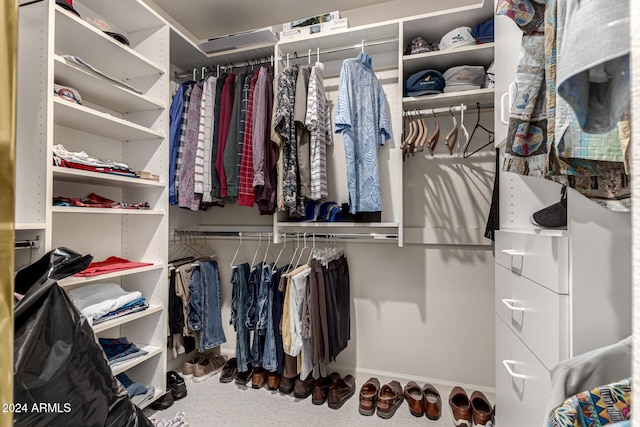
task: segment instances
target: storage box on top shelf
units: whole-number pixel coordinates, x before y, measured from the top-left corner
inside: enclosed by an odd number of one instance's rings
[[[331,12],[325,13],[319,15],[300,19],[292,21],[288,23],[283,23],[283,31],[320,24],[340,19],[340,15],[339,11],[335,11]]]
[[[341,19],[333,20],[324,23],[290,29],[280,32],[280,40],[289,40],[309,35],[338,29],[347,28],[348,26],[348,18],[343,18]]]

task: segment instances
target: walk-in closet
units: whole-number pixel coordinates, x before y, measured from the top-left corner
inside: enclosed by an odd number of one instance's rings
[[[10,113],[0,117],[0,146],[16,181],[7,185],[11,255],[7,261],[11,277],[0,289],[0,324],[12,325],[13,356],[0,362],[9,382],[0,382],[0,425],[200,426],[296,423],[312,425],[407,425],[508,427],[593,425],[630,426],[632,389],[634,293],[634,191],[638,161],[631,156],[636,135],[633,93],[640,74],[631,54],[638,17],[629,0],[611,4],[603,0],[457,0],[446,2],[406,0],[287,2],[132,0],[10,0],[5,7],[6,56]]]

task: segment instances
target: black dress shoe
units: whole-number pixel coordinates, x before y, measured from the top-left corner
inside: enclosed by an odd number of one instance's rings
[[[223,366],[219,380],[223,383],[227,383],[232,381],[235,379],[237,372],[237,358],[229,358]]]
[[[167,387],[172,391],[173,399],[175,400],[179,400],[187,396],[187,390],[186,385],[182,377],[174,371],[167,371]]]
[[[251,380],[253,372],[253,368],[248,366],[248,370],[244,372],[237,372],[235,378],[235,383],[241,385],[245,385]]]
[[[167,409],[173,405],[174,401],[173,394],[170,388],[166,393],[159,398],[150,405],[150,408],[156,410],[163,410]]]

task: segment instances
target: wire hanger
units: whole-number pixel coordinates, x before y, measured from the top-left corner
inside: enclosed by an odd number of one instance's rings
[[[362,39],[361,46],[361,53],[364,54],[365,52],[365,44],[366,40],[364,39]]]
[[[239,245],[237,249],[231,262],[230,268],[233,270],[234,269],[238,267],[235,265],[235,261],[238,254],[241,246],[242,244],[242,240],[243,236],[242,232],[239,232],[239,239],[240,237]]]
[[[268,267],[267,264],[267,262],[268,252],[271,245],[271,239],[272,233],[269,233],[268,236],[268,244],[266,248],[265,253],[263,260],[263,268]]]
[[[480,124],[480,103],[478,102],[476,103],[477,113],[477,121],[475,126],[472,132],[468,142],[465,146],[463,152],[463,158],[469,158],[474,154],[491,145],[495,143],[495,133],[487,128]],[[479,129],[485,131],[488,135],[489,141],[483,145],[470,153],[467,153],[467,150],[470,144],[473,139],[475,132]]]
[[[304,245],[302,249],[299,254],[298,258],[296,262],[296,265],[300,265],[300,260],[301,262],[302,255],[304,252],[304,250],[308,248],[307,243],[306,236],[307,238],[307,233],[305,232],[303,236]]]
[[[321,48],[317,47],[316,52],[316,62],[320,62],[320,49]]]
[[[251,267],[251,271],[255,270],[255,264],[259,250],[261,246],[261,243],[262,233],[259,233],[259,240],[257,248],[256,246],[256,251],[252,260]]]
[[[306,263],[309,267],[310,265],[311,259],[314,253],[316,248],[315,235],[316,234],[312,234],[312,247],[310,251],[309,256]]]
[[[272,273],[272,274],[275,272],[278,265],[278,262],[283,252],[286,247],[286,241],[287,235],[288,234],[284,233],[283,238],[283,245],[274,263],[274,267]]]

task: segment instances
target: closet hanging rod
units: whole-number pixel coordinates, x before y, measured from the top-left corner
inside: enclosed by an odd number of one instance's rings
[[[394,43],[398,41],[398,38],[391,38],[389,39],[383,39],[370,41],[366,41],[351,45],[341,46],[324,50],[317,51],[311,50],[311,57],[315,54],[320,56],[332,53],[356,49],[362,49],[368,47],[382,45],[390,43]],[[289,57],[290,60],[299,59],[303,59],[307,57],[306,52],[305,52],[295,57]],[[277,59],[280,61],[284,61],[288,58],[286,55],[282,55]]]
[[[299,232],[295,233],[278,233],[278,237],[299,238],[306,236],[307,238],[326,239],[359,240],[366,240],[370,239],[381,240],[398,240],[398,234],[388,233],[322,233]],[[241,234],[243,238],[247,237],[252,238],[267,237],[274,234],[271,232],[260,232],[250,231],[246,232],[236,231],[202,231],[174,230],[174,235],[178,235],[197,237],[240,237]]]
[[[250,60],[238,63],[232,62],[222,64],[218,64],[213,66],[194,67],[192,71],[187,72],[180,74],[174,71],[174,76],[175,80],[187,77],[193,77],[194,74],[200,74],[202,78],[202,73],[203,74],[202,70],[205,70],[205,72],[214,72],[214,70],[225,69],[242,68],[251,66],[255,66],[265,64],[272,64],[274,60],[273,55],[269,55],[271,56],[262,59]]]
[[[40,241],[41,240],[38,239],[34,240],[16,240],[14,243],[14,249],[36,249],[40,248]]]
[[[454,112],[459,112],[462,110],[463,106],[459,105],[454,106],[430,109],[407,109],[403,111],[403,117],[409,117],[413,115],[427,115]],[[480,109],[494,109],[494,103],[487,103],[485,104],[480,104]],[[476,109],[477,106],[475,105],[470,106],[465,104],[464,106],[464,110],[467,111],[472,109]]]

